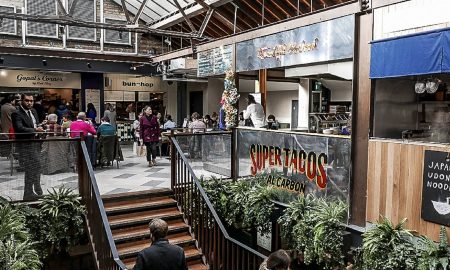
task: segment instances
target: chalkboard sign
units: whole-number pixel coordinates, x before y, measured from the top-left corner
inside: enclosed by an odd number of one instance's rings
[[[425,220],[438,224],[450,226],[450,157],[447,152],[432,151],[429,150],[425,151],[423,180],[422,201],[421,217]]]
[[[214,75],[220,75],[225,73],[232,65],[233,53],[233,49],[232,45],[226,45],[228,46],[223,46],[216,48],[207,51],[199,52],[197,56],[198,66],[197,71],[198,77],[202,77]]]
[[[212,50],[208,50],[210,51],[206,51],[198,53],[198,58],[197,56],[198,62],[198,69],[197,69],[199,78],[200,77],[204,76],[213,75],[214,73],[214,51]]]

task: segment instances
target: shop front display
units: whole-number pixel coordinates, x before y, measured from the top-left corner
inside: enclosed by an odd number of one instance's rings
[[[450,70],[450,29],[443,29],[376,41],[372,42],[370,77],[375,81],[372,137],[369,142],[369,152],[367,220],[373,222],[382,214],[395,222],[408,217],[410,228],[435,240],[438,239],[440,225],[449,226],[450,195],[448,182],[450,178],[450,146],[450,112],[448,104],[450,103],[450,93],[447,86],[450,82],[450,78],[447,74]]]
[[[286,203],[297,195],[312,193],[319,197],[327,196],[339,199],[349,203],[349,189],[351,169],[351,139],[347,136],[331,135],[327,136],[316,134],[274,131],[265,131],[239,128],[237,132],[238,152],[238,167],[239,177],[242,177],[264,173],[273,174],[267,180],[272,187],[286,192]]]

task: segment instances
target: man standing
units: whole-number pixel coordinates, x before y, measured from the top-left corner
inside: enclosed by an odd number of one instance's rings
[[[30,140],[36,138],[36,132],[44,132],[42,128],[37,126],[39,122],[37,113],[33,107],[34,99],[32,95],[28,94],[22,94],[20,105],[16,111],[12,113],[11,117],[16,139],[25,141],[16,143],[19,156],[19,164],[25,170],[24,181],[24,200],[29,200],[36,199],[37,196],[41,196],[43,193],[40,183],[40,160],[39,155],[41,150],[41,146],[39,142],[27,142],[24,140]]]
[[[166,238],[168,230],[168,226],[166,222],[157,218],[151,221],[149,225],[150,231],[150,235],[152,243],[151,246],[141,251],[138,256],[134,270],[144,270],[148,269],[157,270],[187,270],[186,260],[184,250],[180,247],[169,243]]]

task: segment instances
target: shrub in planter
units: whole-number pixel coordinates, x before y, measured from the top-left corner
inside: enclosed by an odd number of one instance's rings
[[[445,226],[441,226],[440,233],[439,244],[437,245],[431,240],[427,237],[423,237],[419,238],[418,243],[419,254],[420,253],[418,270],[446,270],[450,269],[450,249],[448,246],[447,235]]]
[[[293,233],[294,227],[302,218],[307,208],[311,207],[313,197],[302,196],[298,196],[296,200],[291,201],[283,212],[283,214],[278,220],[281,230],[281,236],[286,243],[289,249],[295,249],[297,244],[296,237]]]
[[[323,265],[323,269],[342,269],[344,265],[343,243],[344,244],[343,234],[345,230],[345,225],[347,214],[347,205],[341,201],[329,201],[326,199],[319,199],[318,207],[314,209],[317,217],[317,222],[314,227],[314,245],[318,263]]]
[[[413,243],[413,237],[410,231],[405,228],[406,219],[404,219],[398,224],[395,227],[390,220],[384,217],[382,217],[374,227],[370,229],[363,234],[363,264],[361,269],[368,270],[383,270],[387,269],[392,270],[416,270],[418,265],[417,257],[417,253]]]
[[[268,186],[264,186],[257,184],[249,189],[247,195],[246,199],[243,204],[244,210],[244,216],[243,223],[245,227],[259,227],[262,234],[265,234],[269,232],[271,228],[270,218],[274,210],[273,195],[273,189]]]
[[[67,252],[69,248],[79,244],[81,239],[84,234],[84,227],[83,218],[85,210],[78,197],[71,189],[64,188],[60,188],[56,190],[54,189],[41,199],[40,210],[39,214],[41,231],[40,235],[40,240],[48,249],[48,255],[57,254],[63,252]]]
[[[38,254],[34,248],[35,244],[29,239],[31,238],[25,224],[25,217],[19,212],[13,209],[9,204],[2,202],[0,205],[0,270],[37,270],[41,268],[41,263]]]

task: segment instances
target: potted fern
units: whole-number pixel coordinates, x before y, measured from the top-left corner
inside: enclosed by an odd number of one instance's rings
[[[440,231],[439,244],[436,244],[428,238],[423,236],[419,238],[418,243],[418,247],[420,255],[419,260],[418,270],[450,270],[450,249],[448,246],[447,234],[445,226],[441,226]]]
[[[370,229],[363,234],[363,238],[362,257],[363,265],[355,267],[358,269],[369,270],[382,270],[386,269],[397,270],[416,270],[418,265],[417,254],[413,241],[413,236],[410,231],[405,228],[406,219],[404,219],[394,226],[390,220],[382,216],[381,219]]]
[[[37,270],[41,269],[42,264],[39,258],[39,256],[35,248],[35,244],[31,239],[31,235],[26,227],[25,218],[20,212],[12,208],[8,203],[2,202],[0,205],[0,269],[31,270]]]

